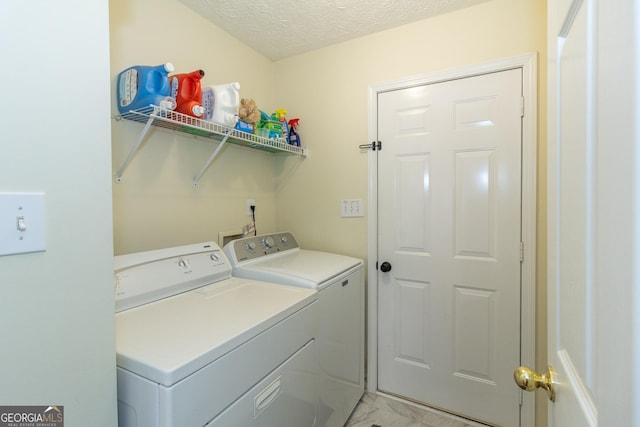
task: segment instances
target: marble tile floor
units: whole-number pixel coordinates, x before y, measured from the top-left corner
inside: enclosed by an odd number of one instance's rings
[[[434,410],[380,395],[365,393],[344,427],[487,427],[486,425],[477,423]]]

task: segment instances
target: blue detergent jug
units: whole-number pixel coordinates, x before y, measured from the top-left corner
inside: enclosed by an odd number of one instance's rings
[[[176,105],[175,99],[170,96],[170,88],[168,74],[174,70],[174,66],[170,63],[166,63],[158,66],[133,66],[126,69],[119,74],[117,80],[117,98],[118,108],[121,113],[146,107],[150,105],[156,105],[171,110],[175,109]]]

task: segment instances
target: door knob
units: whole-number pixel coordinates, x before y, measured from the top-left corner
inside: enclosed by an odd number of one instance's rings
[[[526,391],[533,391],[538,388],[542,388],[546,390],[550,401],[555,402],[556,398],[555,381],[555,373],[552,367],[548,365],[548,373],[541,375],[529,368],[521,366],[514,371],[514,380],[520,388]]]
[[[391,271],[392,268],[390,263],[385,261],[380,266],[380,270],[385,273]]]

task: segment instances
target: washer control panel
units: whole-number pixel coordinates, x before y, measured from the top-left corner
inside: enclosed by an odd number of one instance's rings
[[[295,249],[299,247],[295,239],[291,233],[286,232],[277,233],[246,237],[229,242],[224,249],[227,255],[236,262],[241,262],[266,256],[288,250]]]

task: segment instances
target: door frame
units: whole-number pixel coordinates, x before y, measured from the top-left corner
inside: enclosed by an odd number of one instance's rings
[[[535,366],[536,312],[536,229],[537,207],[536,203],[537,175],[537,53],[529,53],[523,55],[457,68],[393,80],[370,85],[368,91],[368,141],[377,141],[378,115],[378,94],[384,92],[514,69],[523,69],[523,107],[524,115],[522,123],[522,214],[521,223],[524,260],[521,265],[521,357],[520,364],[526,366]],[[374,393],[378,390],[378,283],[376,265],[378,258],[378,212],[377,151],[370,150],[368,154],[368,231],[367,302],[367,391]],[[535,393],[522,394],[521,427],[535,427]]]

